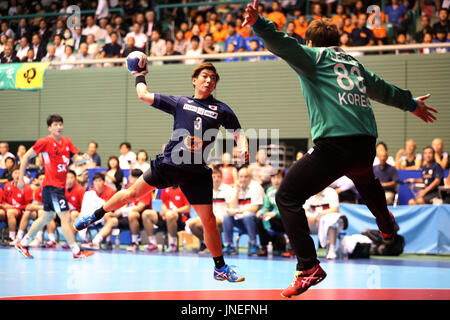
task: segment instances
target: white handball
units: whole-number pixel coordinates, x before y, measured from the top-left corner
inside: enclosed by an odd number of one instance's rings
[[[147,64],[148,62],[147,57],[143,52],[137,51],[133,51],[127,56],[126,61],[126,65],[129,72],[133,75],[146,71],[147,71]]]

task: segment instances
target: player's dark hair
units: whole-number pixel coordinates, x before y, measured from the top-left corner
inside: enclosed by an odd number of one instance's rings
[[[98,172],[96,173],[95,173],[93,177],[93,181],[97,180],[95,179],[100,179],[104,181],[105,181],[105,177],[103,173]]]
[[[216,78],[216,83],[218,83],[220,79],[219,75],[215,67],[212,63],[207,62],[201,64],[194,69],[192,73],[192,79],[195,78],[197,78],[201,72],[201,71],[205,69],[210,70],[215,74]]]
[[[142,170],[138,169],[132,169],[130,175],[133,177],[138,178],[143,174]]]
[[[76,178],[77,175],[75,171],[73,170],[68,170],[67,174],[73,174]]]
[[[336,25],[328,21],[324,20],[314,20],[308,27],[305,34],[306,42],[310,40],[312,41],[312,47],[325,47],[338,46],[340,38],[338,30]]]
[[[51,114],[53,115],[49,115],[47,119],[47,124],[49,128],[54,122],[59,122],[63,123],[63,119],[62,116],[61,116],[57,114]]]

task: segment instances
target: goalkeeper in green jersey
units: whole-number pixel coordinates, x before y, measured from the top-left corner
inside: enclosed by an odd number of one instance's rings
[[[376,122],[369,98],[414,114],[427,123],[436,120],[433,112],[438,112],[424,103],[430,94],[414,99],[409,90],[404,90],[388,83],[367,69],[356,59],[339,48],[339,34],[336,26],[324,20],[314,20],[306,31],[306,45],[300,44],[297,40],[278,30],[273,22],[259,16],[257,10],[257,0],[248,5],[244,17],[244,25],[251,25],[256,35],[259,36],[267,49],[287,62],[298,75],[307,105],[314,147],[309,150],[302,159],[296,162],[286,175],[276,195],[276,202],[280,212],[284,226],[298,260],[294,282],[280,293],[285,297],[290,297],[300,294],[326,277],[326,273],[319,265],[313,241],[309,234],[308,223],[302,206],[309,197],[319,192],[343,175],[348,176],[352,180],[365,203],[375,217],[381,234],[386,241],[391,241],[394,235],[394,218],[388,209],[383,189],[373,173],[373,161],[376,154],[375,147],[377,132]]]

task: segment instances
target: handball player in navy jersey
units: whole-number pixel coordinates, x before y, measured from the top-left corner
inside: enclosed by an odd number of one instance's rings
[[[151,161],[151,167],[129,188],[118,192],[100,208],[88,216],[80,216],[74,223],[74,228],[79,231],[86,228],[103,217],[105,213],[118,209],[134,199],[142,196],[155,189],[162,189],[173,186],[178,185],[201,219],[204,229],[206,244],[215,262],[214,279],[221,281],[240,282],[246,280],[226,264],[224,260],[220,235],[217,229],[212,204],[213,193],[212,172],[205,162],[215,140],[219,127],[223,126],[232,134],[240,151],[241,157],[244,162],[249,162],[248,145],[245,135],[241,131],[240,123],[231,108],[224,103],[214,98],[212,94],[220,77],[212,63],[203,63],[195,68],[192,73],[192,83],[194,87],[194,93],[193,97],[167,95],[149,92],[145,78],[147,68],[141,72],[131,72],[136,79],[136,89],[139,99],[162,111],[170,114],[174,117],[173,134],[163,153]],[[147,63],[145,56],[140,64]]]

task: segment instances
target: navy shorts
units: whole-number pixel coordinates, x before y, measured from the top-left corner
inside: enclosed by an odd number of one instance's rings
[[[151,168],[144,173],[143,178],[148,184],[159,189],[163,189],[178,185],[191,205],[202,204],[212,204],[213,192],[212,171],[209,167],[202,165],[192,165],[176,166],[163,163],[163,155],[158,155],[155,160],[151,160]]]
[[[45,186],[42,191],[42,195],[44,207],[44,211],[49,212],[53,212],[60,213],[68,210],[68,203],[65,194],[65,189],[51,186]]]

